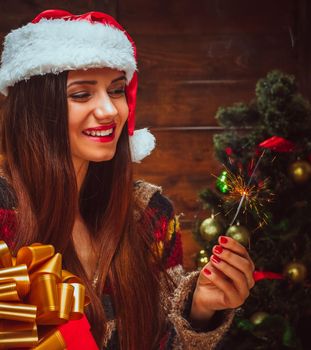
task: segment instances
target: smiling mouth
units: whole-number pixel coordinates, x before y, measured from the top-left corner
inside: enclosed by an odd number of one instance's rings
[[[113,134],[114,130],[114,128],[110,128],[112,129],[102,130],[87,130],[83,131],[84,134],[91,137],[100,137],[111,136]]]

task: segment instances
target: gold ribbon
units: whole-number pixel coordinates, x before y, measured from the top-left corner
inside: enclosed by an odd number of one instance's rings
[[[55,349],[64,350],[66,345],[59,331],[55,327],[68,321],[80,319],[83,315],[84,307],[89,303],[89,299],[85,296],[85,288],[79,278],[67,271],[62,269],[62,254],[56,253],[53,245],[44,245],[37,243],[21,248],[18,252],[15,260],[5,242],[0,241],[0,349],[18,348],[22,347],[33,348],[38,350]],[[44,328],[48,329],[52,327],[42,327],[45,326],[55,326],[53,331],[48,332],[39,342],[37,326],[41,326],[40,330],[44,333]]]

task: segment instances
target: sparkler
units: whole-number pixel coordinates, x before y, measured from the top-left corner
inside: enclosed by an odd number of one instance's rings
[[[260,226],[267,223],[267,215],[263,209],[265,202],[271,202],[273,194],[268,188],[268,179],[266,179],[259,185],[252,184],[255,174],[262,159],[264,155],[265,151],[263,151],[258,159],[254,168],[247,183],[241,174],[236,175],[227,169],[227,179],[228,193],[226,199],[230,202],[238,202],[238,206],[234,216],[231,221],[230,226],[232,226],[236,220],[244,204],[245,212],[247,207],[255,211],[257,215],[262,221],[259,225]]]

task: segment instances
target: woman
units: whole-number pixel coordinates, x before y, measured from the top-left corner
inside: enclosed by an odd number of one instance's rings
[[[8,34],[5,40],[0,73],[0,89],[6,96],[2,120],[2,150],[3,158],[1,188],[1,238],[10,242],[15,251],[22,246],[36,241],[52,244],[62,253],[65,267],[82,278],[91,299],[87,312],[98,345],[110,349],[212,349],[229,326],[233,316],[233,310],[244,302],[254,284],[252,274],[254,266],[245,248],[228,237],[221,237],[210,262],[202,271],[184,275],[181,266],[181,248],[178,224],[169,201],[161,195],[161,188],[140,181],[133,183],[131,160],[139,161],[153,149],[154,137],[146,130],[134,132],[134,118],[137,84],[135,43],[119,24],[109,16],[95,11],[77,17],[63,10],[48,10],[40,14],[29,24]]]

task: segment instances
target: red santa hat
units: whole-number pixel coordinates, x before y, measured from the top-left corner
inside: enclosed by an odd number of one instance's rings
[[[26,80],[33,76],[51,73],[57,74],[66,70],[73,70],[106,67],[124,71],[127,79],[126,96],[129,108],[128,127],[132,157],[133,162],[139,162],[151,152],[155,146],[155,138],[147,129],[135,130],[135,114],[137,87],[137,74],[136,47],[134,42],[129,35],[115,19],[108,15],[100,12],[91,12],[80,15],[75,15],[63,10],[46,10],[35,17],[33,21],[22,27],[12,31],[5,37],[0,70],[0,93],[8,95],[8,87],[12,86],[19,81]]]

